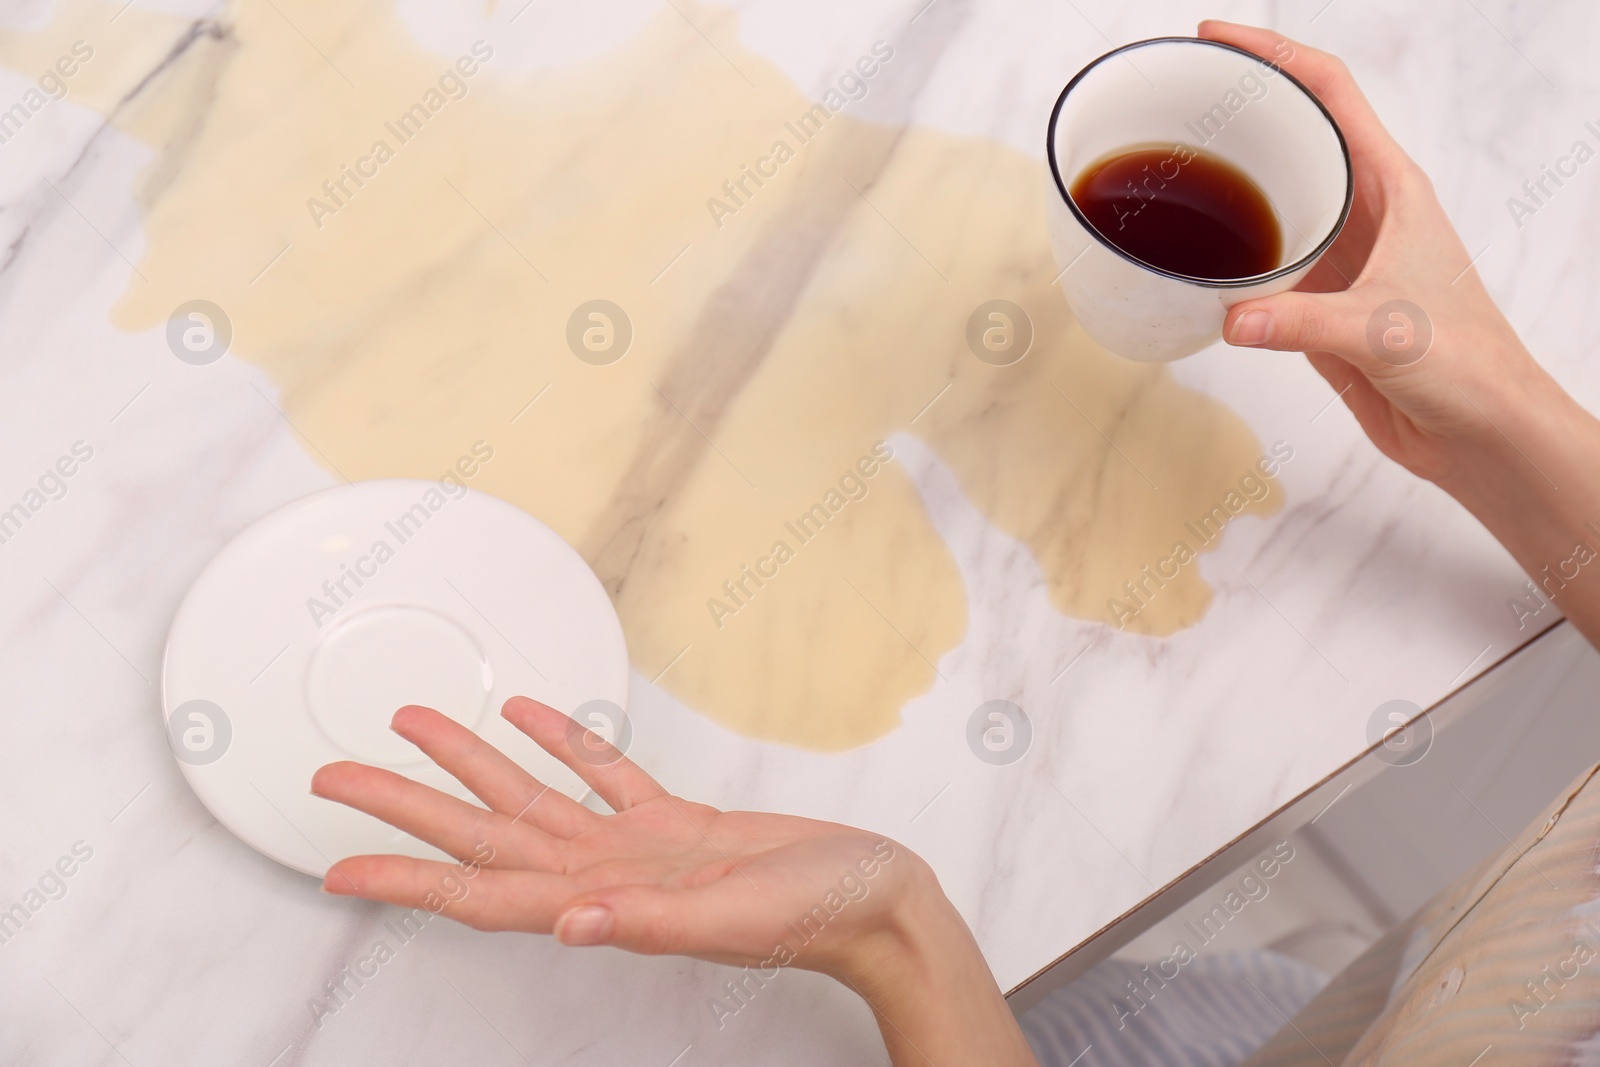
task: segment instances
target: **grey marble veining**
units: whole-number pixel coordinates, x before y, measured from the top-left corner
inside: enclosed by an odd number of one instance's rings
[[[158,729],[160,653],[172,614],[193,576],[230,536],[275,506],[331,483],[279,417],[266,376],[229,358],[199,374],[169,354],[158,331],[124,334],[108,319],[145,242],[132,188],[150,153],[68,98],[36,116],[28,140],[0,146],[0,509],[81,440],[95,455],[0,551],[0,804],[0,911],[23,899],[79,841],[93,852],[0,948],[0,1059],[25,1064],[555,1064],[882,1063],[874,1027],[864,1007],[814,974],[788,973],[720,1030],[706,1007],[726,975],[707,963],[563,950],[542,939],[429,924],[318,1027],[309,1006],[386,932],[387,909],[324,898],[309,881],[260,857],[223,830],[185,787]],[[1026,548],[987,524],[934,453],[909,434],[896,443],[969,590],[969,632],[939,666],[949,681],[907,704],[900,730],[849,754],[818,755],[738,738],[635,676],[638,758],[675,790],[714,803],[785,810],[876,827],[925,854],[973,926],[1003,987],[1015,985],[1364,748],[1368,715],[1389,698],[1431,704],[1554,620],[1519,630],[1505,603],[1524,581],[1503,551],[1447,498],[1379,458],[1322,381],[1298,357],[1215,348],[1174,366],[1179,379],[1238,410],[1261,440],[1292,443],[1283,513],[1239,523],[1200,565],[1218,595],[1202,625],[1156,641],[1059,615]],[[816,92],[869,41],[923,18],[949,20],[949,38],[915,100],[895,102],[923,125],[996,137],[1038,156],[1049,103],[1072,72],[1115,42],[1189,30],[1203,14],[1266,22],[1344,56],[1393,130],[1429,171],[1488,284],[1542,361],[1591,407],[1600,403],[1600,380],[1588,355],[1597,331],[1600,162],[1591,163],[1519,227],[1506,202],[1600,118],[1600,74],[1587,57],[1598,15],[1580,3],[1218,3],[994,0],[868,5],[829,0],[805,6],[741,2],[743,42]],[[657,5],[629,0],[577,29],[555,15],[507,52],[506,73],[568,60],[626,38]],[[971,707],[998,696],[1028,707],[1037,732],[1024,762],[995,768],[974,760],[963,737]],[[491,15],[479,4],[401,5],[419,40],[449,37],[458,22],[515,15],[517,0]],[[0,35],[48,20],[48,3],[0,10]],[[0,101],[14,98],[30,79],[0,71]],[[226,21],[221,7],[162,5]]]

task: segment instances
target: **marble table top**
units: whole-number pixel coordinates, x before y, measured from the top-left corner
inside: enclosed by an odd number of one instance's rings
[[[187,789],[160,729],[162,642],[184,590],[223,543],[271,509],[330,484],[375,477],[437,477],[480,444],[494,452],[472,485],[525,507],[579,547],[618,604],[633,658],[632,755],[672,790],[721,806],[783,810],[874,827],[924,854],[974,929],[1003,988],[1013,988],[1368,747],[1372,713],[1393,699],[1428,707],[1555,622],[1555,608],[1519,619],[1525,579],[1489,536],[1447,498],[1382,459],[1301,358],[1216,347],[1165,368],[1125,364],[1086,341],[1057,296],[1043,223],[1043,129],[1057,91],[1087,60],[1126,40],[1187,32],[1205,15],[1264,22],[1344,56],[1399,139],[1426,166],[1488,285],[1543,363],[1593,407],[1598,173],[1585,166],[1535,203],[1522,186],[1597,136],[1599,74],[1569,42],[1593,38],[1595,14],[1578,4],[1452,3],[938,0],[902,3],[476,0],[354,5],[288,0],[40,0],[0,10],[0,792],[10,818],[0,846],[0,1055],[27,1064],[883,1063],[867,1009],[817,975],[788,971],[730,1019],[711,1010],[730,974],[710,964],[560,948],[541,938],[393,924],[394,909],[334,899],[235,840]],[[993,299],[1023,308],[1030,341],[1021,361],[978,359],[968,326]],[[1194,518],[1223,514],[1170,582],[1130,593]],[[227,325],[225,343],[182,336],[194,308]],[[1013,716],[1010,749],[984,744],[996,707]]]

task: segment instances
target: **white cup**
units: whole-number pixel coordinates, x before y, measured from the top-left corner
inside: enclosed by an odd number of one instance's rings
[[[1136,361],[1169,361],[1189,355],[1218,340],[1227,309],[1239,302],[1292,289],[1334,241],[1348,216],[1353,194],[1352,169],[1344,138],[1326,109],[1301,83],[1269,61],[1229,45],[1195,38],[1169,37],[1134,42],[1094,60],[1065,86],[1052,113],[1046,141],[1052,185],[1047,207],[1051,239],[1067,301],[1086,331],[1109,350]],[[1284,246],[1278,267],[1264,274],[1229,280],[1204,279],[1167,271],[1132,257],[1101,235],[1073,203],[1067,188],[1087,167],[1123,149],[1167,144],[1206,151],[1238,167],[1258,185],[1276,214]]]

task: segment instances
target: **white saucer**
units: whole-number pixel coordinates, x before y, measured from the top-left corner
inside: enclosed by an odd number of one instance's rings
[[[569,714],[594,701],[579,718],[603,732],[612,708],[622,733],[630,673],[622,629],[606,592],[580,555],[539,521],[494,496],[428,481],[381,480],[334,488],[299,499],[255,523],[223,548],[199,576],[178,610],[165,648],[162,709],[175,757],[197,796],[223,825],[266,856],[318,877],[338,858],[361,853],[395,853],[445,859],[442,853],[365,814],[309,794],[311,774],[324,763],[346,759],[379,765],[466,799],[471,794],[387,727],[393,712],[407,703],[431,706],[466,725],[553,787],[580,799],[587,791],[580,779],[499,716],[499,707],[510,695],[529,695]]]

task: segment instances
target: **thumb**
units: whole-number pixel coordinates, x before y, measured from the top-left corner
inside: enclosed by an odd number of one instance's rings
[[[613,887],[584,893],[568,903],[554,924],[553,935],[565,945],[607,945],[642,954],[684,954],[726,951],[738,945],[744,933],[741,912],[705,889],[669,889],[640,885]]]
[[[1300,352],[1319,351],[1331,352],[1362,368],[1373,360],[1366,337],[1369,312],[1362,297],[1347,290],[1333,293],[1286,292],[1272,297],[1241,302],[1229,310],[1224,323],[1223,336],[1232,345]]]

